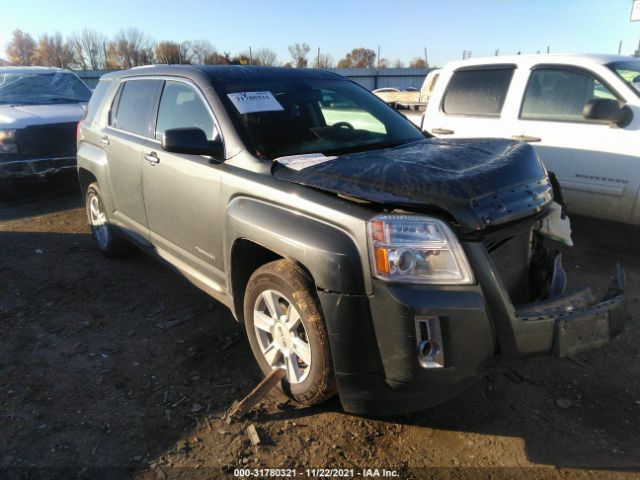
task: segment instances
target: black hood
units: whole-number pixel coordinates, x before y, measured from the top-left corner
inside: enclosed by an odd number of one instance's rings
[[[275,162],[273,173],[279,179],[361,199],[385,206],[420,211],[435,209],[447,211],[465,230],[479,230],[490,225],[496,225],[534,214],[542,210],[552,199],[552,188],[545,170],[531,146],[525,143],[505,140],[489,139],[470,140],[466,139],[427,139],[391,148],[341,155],[335,159],[297,171]]]

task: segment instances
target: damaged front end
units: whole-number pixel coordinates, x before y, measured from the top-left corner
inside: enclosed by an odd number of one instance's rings
[[[530,146],[524,143],[493,139],[475,140],[439,140],[429,139],[391,148],[343,155],[297,171],[275,161],[273,173],[280,179],[367,202],[390,214],[416,214],[446,219],[460,241],[482,293],[497,339],[496,349],[502,358],[549,353],[566,356],[600,345],[619,332],[626,320],[624,288],[624,270],[617,266],[613,284],[603,299],[597,302],[590,290],[574,290],[568,287],[560,253],[547,247],[550,239],[571,246],[570,228],[559,186],[553,174],[548,174]],[[417,310],[400,300],[406,309],[401,316],[433,315],[423,293]],[[402,276],[388,283],[390,290],[399,300]],[[436,287],[432,281],[423,279],[423,288],[425,292]]]
[[[548,238],[571,245],[571,239],[566,234],[567,217],[553,216],[555,208],[551,210],[545,218],[519,231],[501,229],[490,233],[484,237],[482,245],[486,254],[476,251],[470,255],[470,261],[478,262],[475,268],[492,314],[501,356],[507,358],[540,354],[553,354],[559,357],[571,356],[607,343],[611,337],[621,332],[627,320],[626,305],[624,290],[624,269],[620,264],[616,265],[613,280],[605,295],[598,300],[589,286],[577,289],[569,287],[560,252],[547,246]],[[558,236],[558,232],[564,232],[564,237]],[[564,222],[559,226],[552,223]]]

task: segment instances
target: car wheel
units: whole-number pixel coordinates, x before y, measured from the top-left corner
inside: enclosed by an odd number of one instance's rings
[[[87,216],[93,239],[96,245],[102,254],[109,258],[116,258],[125,255],[131,251],[132,245],[126,240],[119,236],[114,227],[110,224],[106,209],[102,200],[100,190],[97,183],[93,183],[87,188],[86,199],[86,206]]]
[[[327,333],[319,301],[313,284],[296,264],[288,260],[279,260],[265,265],[254,272],[248,283],[244,300],[244,315],[246,331],[253,352],[260,367],[265,375],[275,368],[284,368],[287,374],[279,387],[287,396],[304,405],[317,404],[335,395],[337,389]]]

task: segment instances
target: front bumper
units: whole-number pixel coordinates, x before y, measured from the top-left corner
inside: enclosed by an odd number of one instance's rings
[[[62,157],[55,157],[16,159],[0,161],[0,180],[11,179],[44,179],[53,176],[66,173],[75,174],[76,166],[76,156],[64,156]]]
[[[374,293],[371,297],[319,292],[327,324],[340,398],[345,411],[358,414],[402,414],[425,409],[443,402],[468,387],[501,361],[516,357],[551,354],[561,357],[570,356],[604,344],[621,331],[627,319],[623,269],[618,265],[613,283],[602,302],[587,306],[585,294],[580,293],[516,310],[484,246],[476,243],[469,243],[464,245],[470,262],[478,277],[479,284],[474,286],[438,287],[419,285],[395,285],[373,281]],[[419,360],[416,321],[423,318],[437,318],[440,322],[445,365],[441,368],[423,368]]]

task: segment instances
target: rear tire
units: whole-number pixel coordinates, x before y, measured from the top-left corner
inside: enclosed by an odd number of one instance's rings
[[[121,237],[119,233],[115,227],[111,225],[102,198],[98,184],[94,182],[87,189],[85,200],[88,221],[94,242],[102,254],[108,258],[118,258],[130,253],[133,247],[128,241]]]
[[[281,383],[280,388],[287,396],[304,405],[312,405],[320,403],[335,395],[337,390],[328,337],[319,301],[313,284],[296,264],[289,260],[279,260],[266,264],[255,271],[249,280],[244,299],[244,316],[247,335],[254,355],[263,373],[267,375],[275,368],[284,368],[287,372],[287,376]]]

